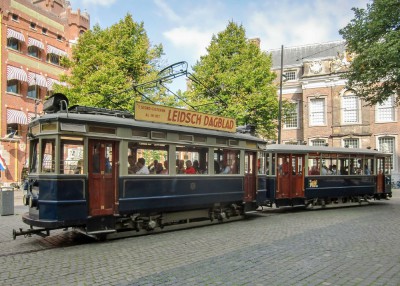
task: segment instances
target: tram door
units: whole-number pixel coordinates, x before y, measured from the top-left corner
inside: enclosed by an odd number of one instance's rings
[[[88,191],[89,199],[89,215],[93,216],[104,215],[111,215],[114,213],[116,202],[116,195],[117,175],[118,169],[116,164],[118,153],[117,143],[115,141],[93,140],[89,140],[89,156],[88,160],[89,168],[88,167],[89,175]]]
[[[285,198],[289,198],[304,197],[304,155],[294,154],[278,154],[278,161],[276,197],[278,199]]]
[[[245,166],[244,173],[245,171],[244,184],[244,188],[245,194],[244,201],[247,202],[251,202],[255,200],[256,198],[256,152],[245,152]]]

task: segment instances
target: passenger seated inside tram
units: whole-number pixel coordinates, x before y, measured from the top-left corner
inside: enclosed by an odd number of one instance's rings
[[[164,168],[161,172],[160,174],[169,174],[168,169],[168,161],[166,161],[168,160],[164,161]]]
[[[181,160],[177,159],[176,162],[177,166],[176,169],[176,173],[179,174],[185,174],[184,160]]]
[[[223,162],[223,166],[222,169],[221,174],[229,174],[231,173],[231,169],[229,165],[228,166],[227,162]]]
[[[321,174],[324,175],[329,175],[329,171],[327,167],[324,165],[323,165],[321,170]]]
[[[320,173],[318,168],[316,167],[318,166],[313,165],[315,166],[312,166],[310,171],[309,174],[312,175],[319,175]]]
[[[139,158],[137,164],[136,163],[138,170],[137,169],[136,174],[149,174],[149,170],[145,164],[145,159],[143,158]]]
[[[161,163],[157,163],[157,164],[155,168],[155,173],[157,174],[161,174],[163,170],[163,164]]]
[[[128,158],[128,165],[129,163],[128,170],[128,174],[135,174],[138,170],[138,168],[134,161],[134,157],[131,155],[129,155]]]
[[[371,173],[369,169],[367,164],[365,164],[364,169],[364,175],[371,175]]]
[[[193,162],[193,166],[196,172],[196,174],[200,174],[203,172],[201,172],[198,160],[194,160]]]
[[[77,165],[74,171],[74,174],[82,174],[83,172],[83,159],[80,159],[77,163]]]
[[[185,174],[196,174],[196,171],[193,166],[191,161],[189,160],[187,160],[186,163],[186,167]]]

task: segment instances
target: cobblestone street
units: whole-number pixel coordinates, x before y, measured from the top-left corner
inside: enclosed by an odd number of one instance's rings
[[[242,221],[153,235],[102,242],[94,241],[79,234],[59,231],[46,238],[36,236],[28,238],[18,237],[14,242],[11,235],[13,228],[25,227],[21,220],[21,214],[27,210],[16,201],[15,215],[0,217],[0,260],[2,267],[0,279],[2,285],[400,285],[400,190],[394,190],[394,196],[391,200],[375,201],[370,204],[336,207],[330,206],[324,209],[304,210],[293,209],[268,211],[249,215],[248,219]]]

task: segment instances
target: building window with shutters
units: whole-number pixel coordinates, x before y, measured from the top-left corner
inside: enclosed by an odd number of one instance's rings
[[[345,124],[350,124],[359,123],[360,121],[359,115],[360,111],[360,102],[359,97],[355,95],[353,91],[347,91],[343,94],[341,102],[342,116],[342,123]]]
[[[391,122],[395,121],[395,100],[394,96],[391,96],[381,103],[376,106],[376,122],[380,123],[387,122]]]
[[[388,163],[386,163],[387,168],[392,170],[394,169],[395,157],[394,157],[396,153],[395,146],[395,137],[389,136],[383,136],[378,138],[378,145],[379,151],[386,153],[390,153],[392,155],[391,156]]]
[[[359,143],[359,139],[357,138],[345,138],[347,139],[343,139],[343,147],[348,148],[360,148]]]
[[[309,110],[310,110],[309,119],[309,125],[312,126],[317,126],[326,125],[325,118],[326,118],[325,113],[325,98],[312,98],[314,99],[310,99]]]

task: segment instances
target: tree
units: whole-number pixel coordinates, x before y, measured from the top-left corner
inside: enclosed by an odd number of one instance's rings
[[[70,105],[77,104],[100,107],[133,110],[133,101],[140,99],[139,95],[132,90],[132,85],[156,78],[159,63],[163,50],[162,45],[151,46],[142,23],[134,22],[131,15],[127,14],[124,19],[110,27],[103,30],[97,25],[92,29],[81,35],[76,46],[73,47],[72,59],[65,59],[65,63],[70,69],[70,74],[62,76],[62,80],[68,82],[68,87],[57,86],[55,91],[64,93],[69,97]],[[160,99],[157,94],[149,95],[155,100]]]
[[[364,99],[368,104],[373,105],[377,103],[381,103],[390,97],[400,93],[400,0],[374,0],[371,4],[367,4],[367,9],[353,8],[355,16],[348,25],[339,31],[339,32],[347,42],[348,52],[356,54],[348,71],[343,76],[348,79],[348,85],[356,91],[358,95]],[[399,104],[400,97],[397,97],[397,104]]]
[[[200,82],[192,81],[189,89],[185,94],[188,101],[200,111],[235,118],[238,125],[254,124],[258,133],[264,136],[274,137],[276,132],[276,120],[278,112],[278,104],[276,87],[273,82],[276,76],[271,70],[272,62],[271,56],[260,50],[259,46],[250,40],[246,39],[245,31],[243,27],[230,21],[225,30],[213,36],[210,44],[207,49],[208,54],[201,57],[199,61],[193,66],[193,75]]]

